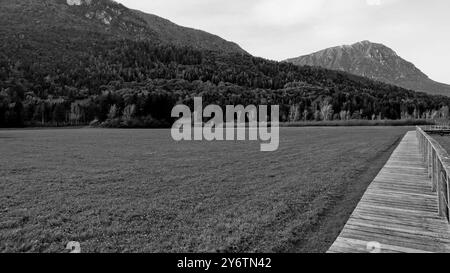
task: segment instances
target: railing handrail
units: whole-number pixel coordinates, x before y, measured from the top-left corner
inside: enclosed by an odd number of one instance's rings
[[[450,157],[447,151],[433,138],[429,135],[418,125],[416,129],[420,152],[422,153],[423,159],[427,166],[429,177],[431,178],[433,191],[437,193],[438,197],[439,215],[445,217],[450,222],[450,181]]]
[[[430,131],[437,130],[435,131],[444,130],[450,130],[450,125],[429,125],[420,127],[423,131]]]
[[[446,150],[433,138],[428,134],[419,126],[417,126],[417,131],[423,135],[428,141],[436,152],[439,159],[443,165],[444,168],[448,175],[449,173],[450,175],[450,156]]]

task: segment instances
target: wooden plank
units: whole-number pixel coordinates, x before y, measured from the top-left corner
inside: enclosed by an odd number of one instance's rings
[[[351,247],[357,246],[358,251],[365,253],[372,251],[374,250],[372,249],[368,249],[367,242],[365,241],[354,239],[343,238],[339,238],[337,242],[337,245],[344,247],[350,250],[353,248]],[[429,253],[429,252],[412,248],[401,247],[388,244],[381,244],[380,247],[385,250],[383,251],[386,253],[406,253],[404,252],[413,253]],[[332,252],[335,253],[340,253],[338,252]]]
[[[439,252],[450,253],[450,226],[444,218],[438,216],[438,195],[432,191],[432,182],[429,177],[427,167],[423,162],[423,157],[419,150],[419,143],[415,132],[408,132],[389,160],[369,187],[338,238],[330,248],[329,253],[367,253],[372,251],[368,244],[375,242],[381,246],[380,253],[418,253]]]

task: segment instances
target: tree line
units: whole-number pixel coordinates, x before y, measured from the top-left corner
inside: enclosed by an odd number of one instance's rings
[[[282,122],[319,120],[380,119],[408,119],[448,117],[450,98],[419,93],[345,73],[310,67],[298,67],[291,64],[275,62],[242,54],[228,54],[196,50],[192,48],[157,44],[146,41],[107,41],[103,45],[87,46],[85,51],[70,52],[70,56],[56,53],[53,59],[24,51],[0,52],[0,127],[93,125],[111,127],[167,127],[172,124],[171,109],[178,103],[193,105],[193,97],[202,96],[204,103],[222,106],[240,104],[244,105],[255,104],[280,105],[280,118]]]

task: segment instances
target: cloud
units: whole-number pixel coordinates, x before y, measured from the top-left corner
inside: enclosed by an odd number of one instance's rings
[[[308,21],[315,17],[319,14],[325,3],[325,0],[316,0],[312,1],[308,0],[280,0],[276,1],[270,0],[263,0],[256,4],[253,9],[251,16],[255,18],[257,23],[264,25],[270,25],[287,26]]]
[[[382,5],[382,0],[366,0],[367,5],[372,6],[378,6]]]

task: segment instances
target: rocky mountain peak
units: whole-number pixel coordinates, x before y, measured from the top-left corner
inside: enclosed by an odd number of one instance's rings
[[[450,95],[450,86],[432,81],[431,79],[414,65],[401,57],[392,49],[380,43],[376,43],[367,40],[348,45],[344,45],[330,48],[296,58],[286,60],[297,65],[317,66],[335,70],[343,71],[383,82],[400,86],[412,90],[425,92],[433,94],[439,94]]]
[[[90,5],[92,2],[92,0],[66,0],[66,1],[69,6],[73,6]]]
[[[68,6],[85,6],[102,5],[114,5],[116,6],[121,5],[115,1],[111,0],[65,0]]]
[[[82,12],[85,17],[91,20],[96,20],[106,25],[111,25],[112,21],[118,19],[118,17],[129,10],[122,5],[114,1],[108,0],[65,0],[66,4],[77,10],[78,12]]]

